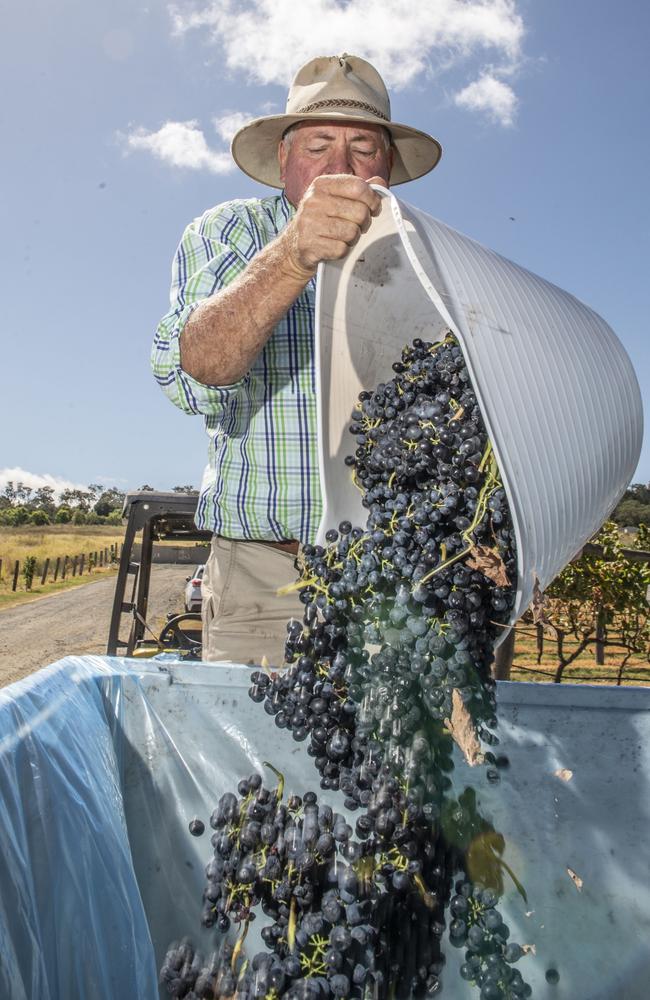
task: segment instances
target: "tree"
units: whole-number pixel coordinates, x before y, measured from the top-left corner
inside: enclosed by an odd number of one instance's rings
[[[19,505],[24,506],[28,504],[32,493],[32,488],[19,481],[15,489],[16,499],[16,503]]]
[[[617,525],[611,521],[605,523],[595,541],[603,547],[603,556],[587,554],[569,564],[546,590],[545,616],[548,621],[547,627],[556,645],[557,663],[554,680],[560,683],[565,670],[585,650],[596,645],[599,623],[604,632],[603,645],[620,651],[617,684],[621,683],[625,667],[634,653],[648,657],[650,653],[650,618],[648,614],[647,592],[650,585],[650,563],[625,558]],[[630,547],[645,551],[650,544],[650,533],[643,525]]]
[[[64,506],[60,506],[57,511],[55,517],[55,523],[69,523],[72,518],[72,511],[68,507]]]
[[[30,523],[40,526],[50,524],[51,520],[47,511],[43,509],[37,509],[32,511],[29,517]]]
[[[650,484],[635,483],[628,487],[624,495],[612,514],[612,519],[621,526],[629,525],[650,524]]]
[[[631,494],[632,498],[646,505],[650,505],[650,483],[645,485],[643,484],[637,483],[631,485],[626,492],[627,494]]]
[[[147,484],[145,484],[139,487],[139,491],[149,491],[153,492],[155,488]]]
[[[45,511],[49,514],[53,513],[56,507],[55,498],[55,492],[53,487],[49,486],[41,486],[35,490],[34,494],[31,501],[31,506],[36,509]]]
[[[16,499],[16,492],[15,487],[13,481],[8,481],[6,485],[4,490],[3,495],[8,501],[10,506],[14,506]]]
[[[125,493],[114,487],[103,491],[97,500],[94,506],[95,513],[101,516],[108,516],[113,510],[121,511],[124,503]]]
[[[64,490],[61,494],[60,502],[64,505],[70,507],[75,507],[84,512],[88,511],[94,501],[93,494],[83,490],[75,488]]]
[[[642,524],[650,524],[650,504],[645,504],[637,500],[630,498],[625,498],[617,507],[613,515],[613,517],[620,526],[638,526]]]

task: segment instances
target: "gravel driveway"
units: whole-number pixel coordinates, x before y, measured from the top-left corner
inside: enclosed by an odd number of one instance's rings
[[[0,611],[0,687],[11,683],[56,660],[71,654],[105,654],[115,586],[117,577],[111,576],[19,606]],[[180,565],[160,565],[152,567],[148,620],[152,627],[159,630],[167,612],[183,612],[183,590],[186,578],[192,567]]]

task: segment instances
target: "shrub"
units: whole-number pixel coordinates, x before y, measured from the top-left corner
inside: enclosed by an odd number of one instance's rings
[[[31,512],[29,519],[30,523],[36,525],[47,525],[51,523],[51,520],[46,511],[38,509]]]
[[[57,511],[55,517],[55,523],[69,523],[72,519],[72,513],[69,508],[62,506]]]
[[[9,519],[5,522],[12,526],[19,526],[29,522],[29,513],[24,507],[15,507],[7,511],[5,516]]]
[[[25,581],[25,588],[31,591],[33,579],[36,569],[36,560],[35,556],[31,555],[25,558],[22,571]]]
[[[87,516],[84,512],[80,510],[76,510],[72,517],[72,523],[75,525],[83,525],[87,523]]]

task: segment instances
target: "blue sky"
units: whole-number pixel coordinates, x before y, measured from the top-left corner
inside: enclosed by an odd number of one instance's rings
[[[0,66],[3,141],[1,214],[4,383],[0,395],[0,481],[22,469],[26,480],[84,484],[98,481],[128,489],[146,482],[159,488],[199,482],[207,451],[202,422],[175,410],[151,380],[148,361],[153,329],[166,310],[171,259],[184,225],[209,206],[232,197],[258,195],[265,190],[229,166],[227,135],[236,117],[282,111],[291,72],[310,55],[349,50],[372,59],[392,86],[393,117],[438,136],[446,152],[434,173],[397,191],[406,200],[578,296],[608,320],[632,357],[646,405],[650,395],[648,133],[650,86],[647,50],[650,8],[641,0],[616,5],[602,0],[347,0],[306,0],[295,7],[287,0],[253,0],[141,5],[130,0],[36,0],[13,6],[3,19]],[[634,481],[650,481],[650,449],[646,443]]]

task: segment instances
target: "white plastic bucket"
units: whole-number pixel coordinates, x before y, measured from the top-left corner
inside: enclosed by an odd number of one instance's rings
[[[515,527],[518,553],[518,590],[512,620],[516,620],[531,602],[535,578],[543,590],[601,525],[625,491],[638,461],[642,438],[642,405],[638,383],[626,352],[606,321],[573,296],[399,200],[385,189],[377,188],[383,199],[381,213],[345,260],[319,266],[316,311],[320,437],[320,468],[324,506],[319,537],[345,517],[363,526],[367,514],[343,460],[356,447],[347,429],[357,394],[393,377],[391,366],[414,336],[435,342],[450,327],[460,342],[500,468]]]

